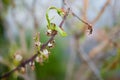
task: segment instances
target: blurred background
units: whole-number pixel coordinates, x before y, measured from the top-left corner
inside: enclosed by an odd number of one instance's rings
[[[75,17],[71,15],[68,16],[66,21],[65,22],[63,27],[67,33],[69,35],[66,37],[62,37],[58,34],[55,38],[56,43],[54,48],[49,50],[51,51],[50,55],[48,60],[43,63],[43,65],[39,64],[40,63],[35,63],[35,70],[32,71],[29,67],[23,75],[23,73],[15,72],[5,79],[3,80],[120,80],[120,4],[120,0],[66,0],[67,6],[69,6],[75,14],[76,14],[82,19],[88,22],[93,25],[93,33],[89,35],[86,31],[86,25],[80,21]],[[15,64],[14,59],[14,55],[17,53],[23,55],[23,59],[25,60],[31,57],[34,53],[34,42],[33,38],[36,32],[40,32],[40,40],[43,44],[44,43],[50,38],[46,36],[47,27],[46,29],[47,22],[45,18],[46,11],[50,6],[54,6],[58,8],[62,7],[64,3],[64,0],[0,0],[0,76],[16,67]],[[49,15],[54,18],[52,21],[59,25],[59,24],[62,19],[57,15],[55,11],[51,11]]]

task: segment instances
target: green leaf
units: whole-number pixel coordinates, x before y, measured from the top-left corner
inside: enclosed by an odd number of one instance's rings
[[[56,29],[60,34],[60,35],[64,37],[67,36],[67,33],[60,28],[61,27],[56,27]]]
[[[48,14],[50,10],[54,9],[55,10],[57,11],[58,15],[62,16],[63,14],[64,16],[64,11],[63,13],[62,9],[57,8],[53,6],[49,8],[48,9],[46,13],[46,18],[48,23],[47,28],[49,29],[58,31],[60,34],[60,35],[64,37],[65,36],[67,36],[67,33],[63,31],[60,27],[56,26],[56,24],[52,23],[51,22],[51,21]]]
[[[51,26],[51,19],[50,19],[48,14],[50,10],[54,10],[53,9],[57,11],[58,15],[63,16],[64,15],[64,11],[63,13],[62,9],[57,8],[53,6],[49,8],[48,9],[46,12],[46,18],[48,23],[48,27],[47,25],[48,29],[54,28]]]

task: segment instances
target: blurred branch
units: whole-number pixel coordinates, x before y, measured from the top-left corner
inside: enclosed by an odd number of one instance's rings
[[[83,59],[88,65],[90,68],[94,73],[98,79],[99,80],[103,80],[100,74],[100,72],[97,68],[96,66],[86,53],[84,51],[80,46],[80,48],[79,52]]]
[[[100,52],[104,49],[106,49],[104,48],[111,44],[115,47],[120,47],[120,45],[114,41],[113,40],[113,39],[117,39],[117,34],[119,34],[120,30],[119,28],[114,28],[114,30],[113,28],[111,32],[110,30],[111,34],[110,32],[109,35],[103,38],[105,39],[97,46],[92,49],[89,53],[90,58],[93,58]],[[99,35],[100,35],[100,34],[99,33]]]
[[[27,5],[27,3],[26,5],[24,1],[23,4],[28,11],[30,12],[32,17],[33,17],[34,25],[35,33],[36,31],[37,30],[39,25],[38,24],[37,18],[36,18],[35,14],[36,6],[35,8],[37,1],[38,0],[33,0],[32,7],[30,9]]]
[[[106,8],[110,2],[112,0],[106,0],[106,2],[102,8],[101,9],[97,16],[95,17],[91,23],[94,25],[100,18],[101,16],[104,12]]]
[[[62,8],[64,8],[66,4],[66,0],[62,0]]]
[[[69,42],[70,44],[69,49],[70,47],[70,55],[67,66],[66,75],[65,80],[72,80],[72,75],[74,75],[73,72],[74,72],[75,62],[77,56],[76,51],[76,44],[74,43],[76,43],[74,38],[75,37],[71,38]]]
[[[98,53],[105,49],[105,47],[107,47],[109,43],[109,41],[107,40],[105,40],[102,42],[97,46],[92,49],[89,53],[90,58],[94,58]]]
[[[39,25],[38,24],[37,19],[35,15],[35,5],[37,1],[38,0],[33,0],[32,8],[31,12],[34,20],[34,24],[35,32],[37,30]]]
[[[14,11],[12,11],[12,14],[11,12],[13,19],[13,20],[20,30],[19,36],[21,47],[25,54],[27,52],[27,48],[25,36],[25,29],[24,29],[22,24],[21,24],[16,20],[14,16],[15,16]],[[25,20],[25,22],[26,22],[26,21]]]
[[[118,50],[120,47],[120,46],[117,42],[113,41],[113,39],[117,39],[120,32],[120,30],[117,26],[117,28],[112,29],[112,31],[109,31],[112,33],[109,33],[109,35],[103,38],[105,39],[96,47],[92,49],[89,53],[89,55],[86,55],[88,54],[82,51],[81,53],[80,53],[83,57],[85,61],[86,61],[88,65],[95,74],[99,76],[101,74],[98,74],[99,70],[98,70],[96,66],[94,66],[94,63],[93,62],[91,63],[92,60],[90,60],[96,56],[94,55],[96,55],[104,49],[106,49],[104,48],[111,45],[112,44],[115,48],[116,46]],[[86,76],[85,75],[85,72],[84,74],[82,70],[86,70],[88,67],[84,64],[86,63],[83,63],[78,71],[78,74],[81,74],[81,76],[77,76],[78,79],[78,77],[81,78],[81,77],[83,78],[81,79],[86,78],[82,76]],[[117,61],[119,61],[118,58],[116,59],[109,65],[108,65],[107,69],[111,68],[116,65],[113,64],[116,64]],[[92,65],[93,66],[96,67],[96,69],[92,69]],[[100,35],[99,32],[98,35]]]
[[[87,67],[89,66],[85,63],[83,63],[79,68],[75,74],[75,80],[89,80],[88,77],[89,75],[88,74],[92,71]]]
[[[84,7],[83,12],[83,19],[87,21],[87,14],[88,4],[88,0],[83,0],[83,5],[84,5],[83,9]]]
[[[76,48],[75,52],[76,50],[79,56],[82,60],[82,61],[86,62],[81,65],[87,64],[91,70],[96,76],[98,79],[99,80],[103,80],[100,74],[100,72],[98,68],[97,68],[95,64],[90,58],[87,54],[88,53],[85,53],[83,48],[81,47],[80,47],[79,43],[79,39],[81,36],[74,35],[75,41],[76,39],[75,44],[76,44],[75,47]]]

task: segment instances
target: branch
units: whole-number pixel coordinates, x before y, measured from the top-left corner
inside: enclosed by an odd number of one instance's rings
[[[103,80],[100,74],[100,72],[96,65],[95,64],[90,58],[87,54],[88,53],[85,53],[83,48],[80,47],[79,52],[83,59],[88,65],[93,72],[96,76],[98,79],[99,80]]]
[[[35,60],[36,57],[40,54],[39,51],[37,53],[25,61],[23,62],[18,66],[12,70],[8,72],[1,76],[0,75],[0,79],[7,77],[13,73],[14,72],[18,70],[22,67],[26,65],[30,62]],[[55,31],[55,32],[47,42],[42,45],[40,49],[41,51],[47,47],[48,43],[52,41],[56,35],[57,33],[57,31]],[[64,16],[62,21],[60,22],[59,27],[63,28],[62,27],[62,26],[65,20],[68,15],[69,11],[69,8],[67,13],[66,11],[66,14]]]
[[[63,23],[64,23],[67,16],[65,16],[64,16],[62,21],[61,22],[59,27],[62,28]],[[68,12],[67,10],[66,15],[68,15],[68,14],[70,10],[70,8],[68,8]]]
[[[86,21],[85,21],[77,16],[74,12],[71,11],[72,15],[82,22],[88,26],[88,30],[90,30],[89,34],[90,33],[91,35],[93,31],[92,25],[90,24]]]
[[[110,0],[107,0],[106,2],[98,14],[94,19],[92,22],[92,24],[95,24],[99,19],[104,12],[106,8],[110,2]]]

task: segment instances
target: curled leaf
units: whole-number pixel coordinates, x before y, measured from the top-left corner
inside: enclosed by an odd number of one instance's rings
[[[51,19],[50,19],[48,14],[50,10],[54,10],[52,9],[56,10],[59,16],[63,16],[64,15],[64,11],[61,9],[57,8],[53,6],[49,8],[48,9],[46,13],[46,18],[48,23],[48,27],[47,25],[48,29],[50,29],[51,23]]]

